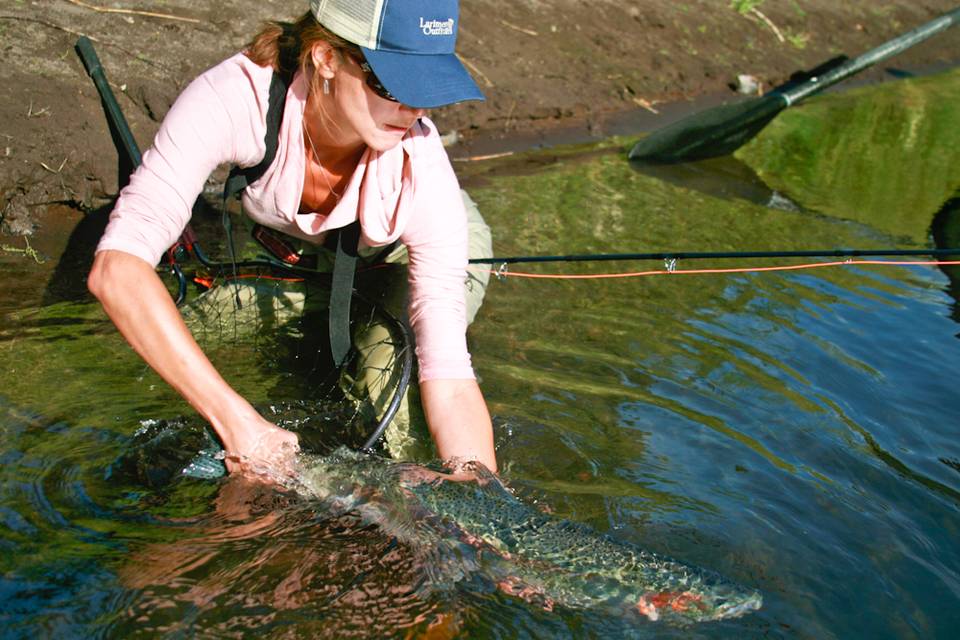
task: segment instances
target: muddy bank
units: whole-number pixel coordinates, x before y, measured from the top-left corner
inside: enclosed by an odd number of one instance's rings
[[[463,0],[459,52],[488,96],[488,101],[439,109],[432,115],[445,132],[456,132],[460,141],[450,152],[461,157],[505,148],[656,128],[678,104],[706,95],[716,99],[733,94],[730,86],[738,73],[754,74],[766,88],[841,54],[856,55],[954,7],[948,0],[834,3],[823,0],[767,0],[743,14],[725,0],[674,1]],[[179,91],[198,73],[241,48],[266,18],[290,19],[300,12],[299,3],[243,0],[118,1],[103,6],[78,0],[8,3],[0,12],[0,43],[6,60],[0,71],[6,94],[0,105],[0,211],[3,234],[29,235],[48,229],[61,233],[63,225],[43,221],[70,208],[83,212],[106,205],[117,192],[117,157],[96,92],[72,48],[81,33],[92,38],[140,146],[146,147]],[[960,58],[960,29],[954,29],[910,50],[866,77],[881,78],[887,66],[909,69],[952,64]]]

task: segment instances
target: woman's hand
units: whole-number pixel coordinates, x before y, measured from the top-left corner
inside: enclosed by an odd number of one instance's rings
[[[225,461],[228,471],[249,476],[278,479],[291,476],[294,470],[295,458],[299,450],[298,436],[292,432],[279,427],[264,419],[254,411],[240,423],[234,423],[224,439],[225,453]]]

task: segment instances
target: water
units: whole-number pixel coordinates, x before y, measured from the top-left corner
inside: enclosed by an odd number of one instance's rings
[[[351,514],[324,512],[294,495],[237,482],[181,482],[151,487],[115,464],[143,419],[190,415],[187,407],[132,355],[94,306],[83,300],[17,309],[0,323],[0,549],[0,616],[4,637],[218,637],[247,634],[304,637],[452,636],[489,637],[621,637],[950,638],[960,626],[960,447],[956,439],[960,350],[955,273],[936,268],[855,265],[812,270],[569,281],[508,278],[493,282],[469,341],[495,421],[502,476],[526,501],[635,545],[710,569],[764,593],[764,609],[741,619],[678,629],[573,610],[548,611],[502,592],[480,574],[424,591],[437,569],[405,544]],[[931,222],[937,239],[957,237],[955,195],[960,187],[960,72],[825,97],[786,112],[737,156],[738,167],[717,181],[643,173],[624,162],[627,140],[586,148],[566,148],[456,167],[493,227],[498,255],[672,250],[689,251],[931,246]],[[659,264],[512,266],[511,271],[578,273],[659,269]],[[277,385],[233,362],[227,376],[260,404]],[[52,268],[3,255],[4,272],[41,280]],[[712,263],[717,267],[788,264],[769,260]],[[708,265],[681,261],[680,270]]]

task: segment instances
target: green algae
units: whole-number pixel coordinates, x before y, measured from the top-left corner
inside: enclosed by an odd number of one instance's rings
[[[934,76],[908,79],[819,97],[783,112],[752,141],[735,154],[754,169],[770,187],[786,194],[807,209],[863,223],[888,234],[919,245],[926,244],[931,218],[960,186],[960,116],[956,105],[960,102],[960,68]]]

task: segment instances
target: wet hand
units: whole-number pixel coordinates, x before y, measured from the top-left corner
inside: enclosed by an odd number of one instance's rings
[[[232,443],[226,443],[225,461],[228,471],[267,481],[280,482],[293,476],[299,445],[297,434],[279,427],[257,416],[259,419],[234,435]]]

